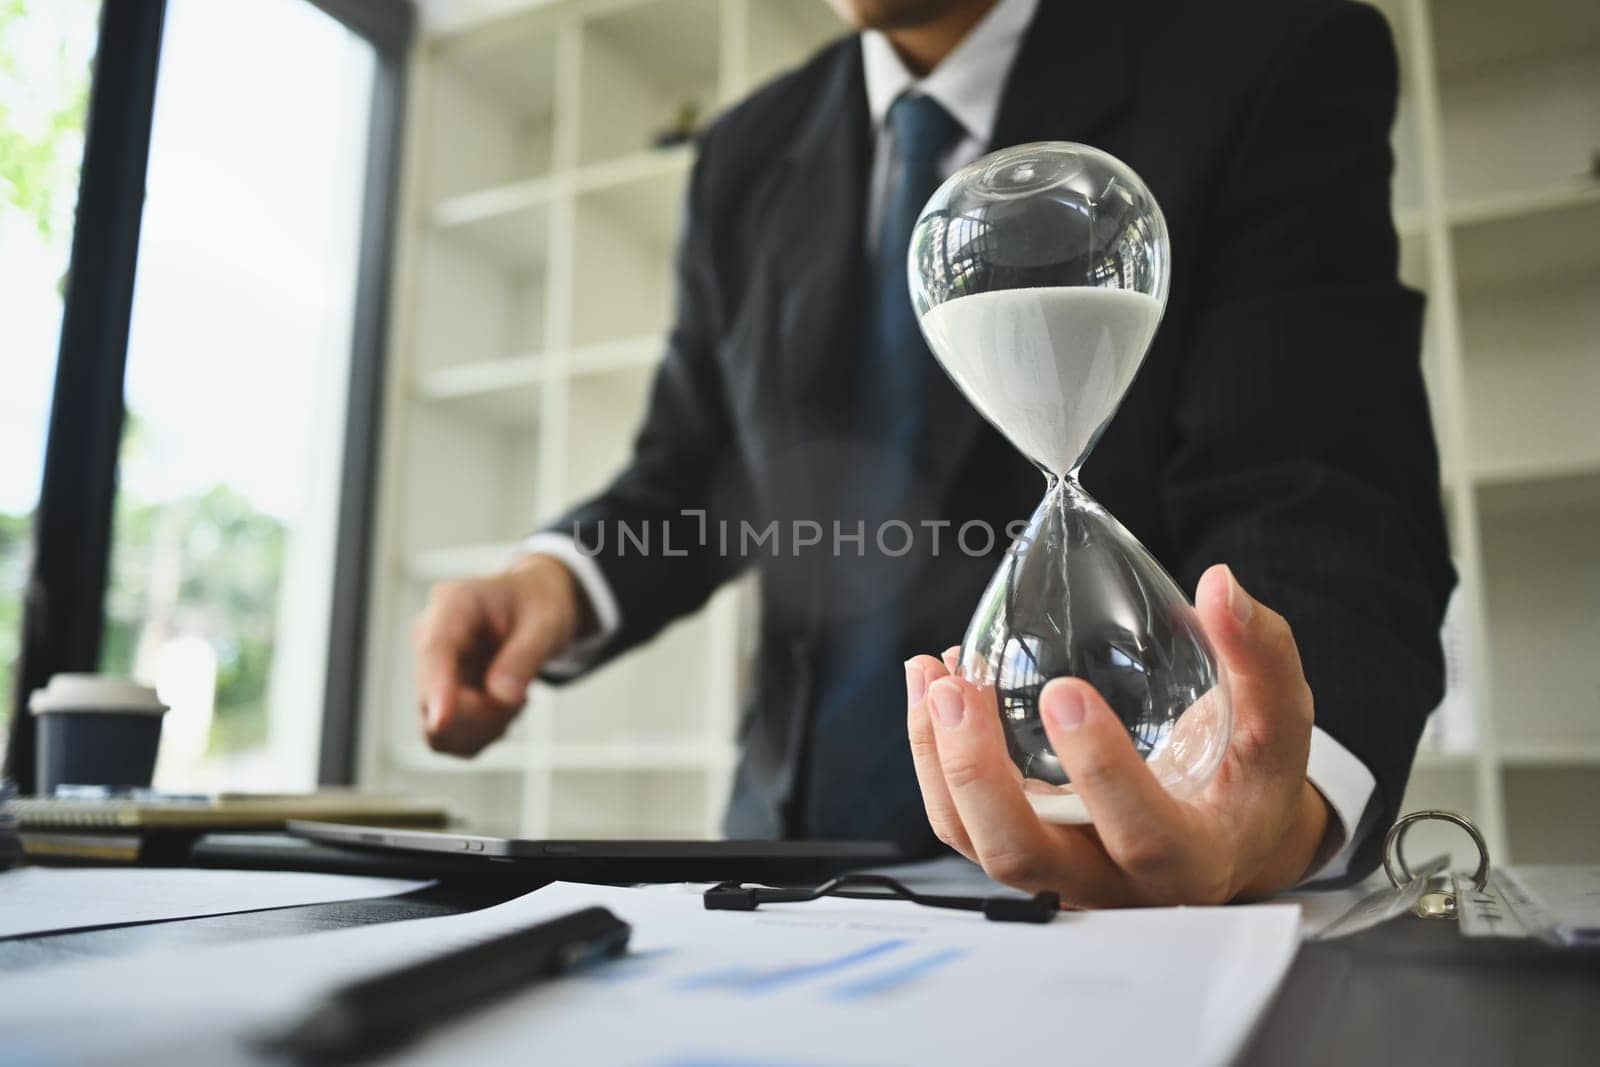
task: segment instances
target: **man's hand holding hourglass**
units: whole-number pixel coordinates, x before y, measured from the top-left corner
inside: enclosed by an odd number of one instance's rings
[[[997,880],[1030,892],[1056,890],[1069,905],[1092,906],[1218,903],[1269,896],[1300,881],[1323,853],[1329,820],[1327,803],[1305,776],[1314,708],[1291,629],[1282,617],[1251,598],[1224,565],[1207,570],[1196,593],[1197,611],[1231,686],[1235,727],[1221,769],[1199,796],[1184,801],[1167,793],[1130,741],[1127,730],[1096,691],[1082,680],[1065,678],[1048,683],[1039,699],[1050,742],[1092,817],[1093,825],[1058,825],[1040,820],[1019,787],[1021,774],[1009,755],[992,696],[958,677],[936,656],[921,655],[906,663],[909,736],[929,820],[942,841],[984,867]]]

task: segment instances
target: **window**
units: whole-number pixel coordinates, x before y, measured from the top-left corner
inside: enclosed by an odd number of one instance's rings
[[[69,259],[90,76],[99,12],[99,0],[0,0],[0,302],[4,308],[4,349],[0,359],[0,740],[5,736],[21,630],[24,593],[28,575],[33,513],[38,497],[62,312],[61,285]]]
[[[100,668],[153,683],[172,710],[165,721],[156,785],[171,789],[294,789],[316,782],[331,610],[375,58],[373,45],[304,0],[168,0],[156,99],[124,387],[125,411]]]

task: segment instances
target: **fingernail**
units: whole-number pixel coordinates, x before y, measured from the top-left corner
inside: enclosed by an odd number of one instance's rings
[[[438,730],[441,724],[442,716],[442,702],[436,698],[428,701],[426,708],[426,727],[430,732]]]
[[[1252,600],[1245,592],[1232,571],[1230,566],[1227,570],[1228,580],[1228,605],[1231,612],[1240,624],[1247,624],[1252,617],[1254,605]]]
[[[515,703],[524,699],[526,695],[526,686],[519,679],[507,674],[497,674],[490,679],[489,686],[491,693],[499,700],[506,703]]]
[[[1087,706],[1081,694],[1070,686],[1053,688],[1044,703],[1044,711],[1049,717],[1054,725],[1065,730],[1076,730],[1082,725],[1087,711]]]
[[[904,663],[905,668],[908,700],[909,704],[917,704],[922,702],[926,694],[926,680],[923,670],[912,661],[908,660]]]
[[[933,692],[930,699],[934,709],[935,717],[941,726],[948,729],[959,726],[963,718],[964,702],[958,690],[953,686],[944,686]]]

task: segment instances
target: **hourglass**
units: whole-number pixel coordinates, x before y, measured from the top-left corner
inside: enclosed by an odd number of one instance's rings
[[[997,151],[955,172],[929,200],[913,233],[908,265],[913,303],[931,350],[973,406],[1046,474],[1047,492],[1021,536],[1010,546],[977,606],[960,650],[960,674],[992,694],[1030,803],[1042,819],[1066,824],[1091,821],[1046,736],[1039,709],[1039,695],[1048,680],[1070,675],[1090,682],[1120,718],[1139,754],[1170,794],[1192,797],[1214,777],[1228,743],[1232,714],[1226,683],[1193,608],[1174,581],[1126,529],[1078,485],[1079,470],[1122,399],[1153,339],[1168,293],[1170,258],[1165,220],[1152,194],[1133,170],[1105,152],[1078,143],[1042,142]]]

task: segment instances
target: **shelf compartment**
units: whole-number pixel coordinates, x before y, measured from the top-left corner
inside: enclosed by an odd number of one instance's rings
[[[1600,465],[1600,436],[1594,427],[1594,401],[1600,394],[1600,273],[1599,264],[1586,275],[1557,279],[1512,290],[1485,291],[1463,305],[1462,318],[1470,470],[1479,481],[1514,480],[1543,471],[1554,473]]]
[[[1574,179],[1589,172],[1594,151],[1600,146],[1600,62],[1600,5],[1563,0],[1530,0],[1510,7],[1499,0],[1454,0],[1433,6],[1433,28],[1439,70],[1446,183],[1451,201]]]
[[[729,721],[707,705],[705,695],[710,689],[709,623],[705,611],[674,624],[641,648],[631,651],[592,674],[559,689],[549,735],[557,750],[588,751],[681,753],[686,743],[705,748],[732,740],[710,738],[716,723]],[[662,559],[663,567],[683,563],[679,560]]]
[[[567,507],[601,490],[622,468],[632,454],[632,442],[643,417],[654,371],[647,366],[639,366],[574,375],[569,384],[565,469],[562,476],[562,501]]]
[[[1513,851],[1512,861],[1519,864],[1600,864],[1600,821],[1592,817],[1595,796],[1600,792],[1600,766],[1580,767],[1508,767],[1503,774],[1506,820]]]
[[[618,341],[597,343],[575,349],[570,353],[569,371],[574,376],[604,374],[619,371],[632,371],[649,370],[655,367],[662,357],[665,341],[661,335],[653,333]]]
[[[1565,767],[1592,767],[1600,769],[1600,743],[1574,744],[1569,742],[1540,744],[1522,742],[1502,750],[1499,755],[1500,765],[1510,768]]]
[[[519,267],[509,265],[466,244],[435,232],[420,243],[414,366],[419,381],[437,370],[501,359],[514,353],[535,354],[545,349],[547,296],[543,254]]]
[[[549,257],[549,199],[542,191],[554,188],[553,184],[541,181],[522,186],[485,190],[436,204],[432,217],[433,232],[468,249],[502,271],[540,274],[545,270]]]
[[[651,335],[584,346],[566,352],[565,367],[549,354],[537,353],[441,367],[418,376],[416,394],[420,399],[436,403],[444,409],[460,408],[494,422],[523,425],[536,416],[542,388],[566,373],[575,376],[603,375],[619,371],[635,371],[652,369],[661,357],[663,342],[659,335]]]
[[[673,252],[682,211],[683,182],[681,173],[668,173],[593,190],[579,197],[575,232],[572,343],[577,346],[631,339],[644,335],[663,336],[669,326],[673,283]]]
[[[718,0],[650,0],[589,18],[583,24],[580,95],[579,164],[586,165],[638,153],[653,147],[658,136],[673,126],[682,107],[693,105],[702,124],[720,101],[720,14]]]
[[[1466,306],[1483,294],[1504,290],[1523,290],[1547,283],[1560,287],[1563,282],[1587,276],[1591,290],[1600,274],[1600,183],[1587,182],[1524,191],[1462,204],[1452,211],[1453,246],[1456,272]]]
[[[1555,747],[1591,750],[1600,747],[1600,562],[1600,508],[1584,513],[1547,514],[1485,512],[1482,517],[1484,592],[1493,693],[1491,703],[1498,743],[1505,752],[1548,750]]]
[[[1527,517],[1558,521],[1572,513],[1600,513],[1600,463],[1575,463],[1571,465],[1548,465],[1531,468],[1500,468],[1480,473],[1475,481],[1480,511],[1488,519]]]
[[[418,382],[418,394],[427,399],[443,401],[462,399],[485,393],[543,385],[556,373],[551,360],[543,355],[533,354],[449,366],[423,375]]]
[[[642,182],[661,181],[668,183],[667,187],[680,190],[694,162],[693,147],[686,144],[639,152],[607,161],[582,167],[575,172],[572,184],[577,194],[594,193]],[[659,217],[635,211],[634,218],[647,227],[655,226]],[[664,232],[657,225],[657,232]]]
[[[407,480],[402,504],[405,536],[401,551],[414,552],[475,543],[512,543],[534,530],[538,513],[537,482],[540,453],[539,426],[535,416],[523,425],[487,422],[471,415],[440,410],[436,404],[413,404],[402,448]]]
[[[472,190],[440,200],[434,205],[429,220],[436,229],[445,230],[468,228],[481,223],[493,223],[523,214],[538,212],[547,208],[565,188],[565,183],[554,177],[543,177]]]
[[[1449,206],[1446,213],[1448,222],[1458,230],[1538,216],[1582,209],[1600,204],[1600,179],[1586,177],[1539,187],[1531,187],[1457,202]]]
[[[438,200],[465,192],[541,176],[552,169],[556,81],[556,36],[550,27],[500,27],[447,39],[433,45],[424,116],[430,145],[425,187],[429,199]]]
[[[437,404],[440,410],[511,427],[524,426],[538,418],[543,388],[558,373],[552,360],[545,355],[534,354],[443,367],[419,376],[416,387],[417,398]]]

